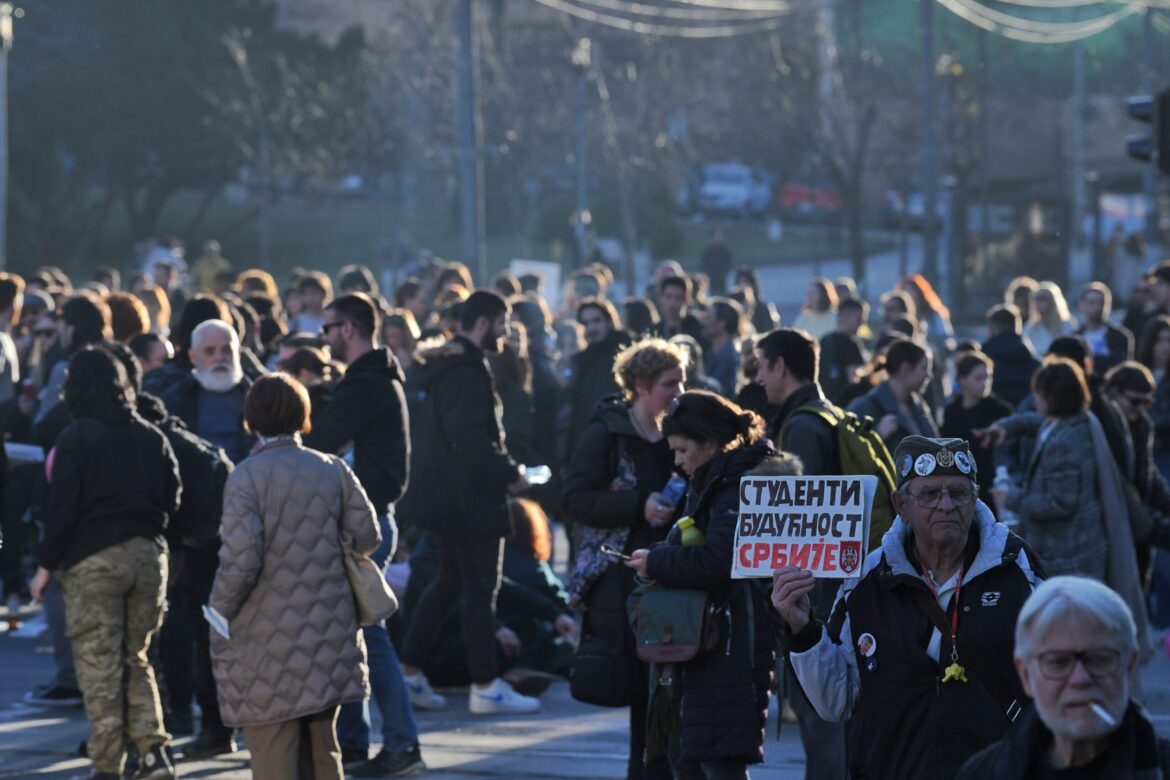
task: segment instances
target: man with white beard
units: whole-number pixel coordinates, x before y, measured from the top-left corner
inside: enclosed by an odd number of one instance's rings
[[[225,450],[235,464],[245,458],[255,440],[243,427],[243,403],[249,384],[241,367],[239,335],[228,323],[220,320],[206,320],[193,330],[188,356],[193,366],[190,375],[169,389],[161,398],[170,414],[181,419],[193,432]]]
[[[191,372],[172,385],[161,397],[169,413],[182,421],[193,433],[223,449],[235,464],[248,455],[255,439],[244,429],[243,414],[244,400],[250,384],[241,367],[239,336],[233,327],[218,318],[201,322],[192,332],[188,356],[192,365]],[[202,713],[200,734],[182,749],[182,757],[188,760],[236,752],[233,730],[222,723],[210,664],[208,626],[200,619],[194,627],[196,679],[196,694]],[[173,544],[181,554],[181,569],[172,574],[172,587],[182,589],[189,604],[206,604],[218,564],[219,538],[208,541],[183,539]]]
[[[1140,656],[1134,619],[1128,605],[1103,583],[1085,578],[1061,576],[1046,581],[1038,587],[1021,609],[1016,624],[1015,665],[1032,704],[1019,715],[1003,739],[971,757],[958,774],[959,780],[1012,780],[1019,778],[1074,778],[1081,780],[1166,777],[1170,766],[1170,743],[1158,737],[1147,712],[1132,700]]]

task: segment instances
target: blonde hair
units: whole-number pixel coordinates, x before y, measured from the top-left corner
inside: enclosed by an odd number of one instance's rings
[[[685,355],[677,346],[659,338],[651,338],[632,343],[616,355],[613,371],[616,382],[622,388],[626,401],[634,401],[638,381],[652,382],[665,371],[685,366],[687,361]]]
[[[151,330],[165,336],[170,330],[171,309],[168,297],[161,287],[153,284],[149,284],[133,294],[142,302],[146,309],[151,323]]]
[[[1056,283],[1049,281],[1042,281],[1031,294],[1031,322],[1043,324],[1053,335],[1061,335],[1061,325],[1070,319],[1068,305],[1060,287]],[[1043,321],[1036,305],[1036,300],[1042,293],[1047,295],[1053,300],[1053,310],[1050,316],[1051,322]]]

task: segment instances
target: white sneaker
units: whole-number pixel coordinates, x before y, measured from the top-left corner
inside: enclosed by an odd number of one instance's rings
[[[413,675],[403,675],[412,705],[415,709],[432,711],[444,709],[447,703],[445,697],[435,692],[424,674],[420,672]]]
[[[538,698],[520,695],[506,682],[497,677],[487,689],[479,689],[474,685],[470,686],[469,697],[469,713],[479,715],[513,713],[533,713],[541,710],[541,704]]]

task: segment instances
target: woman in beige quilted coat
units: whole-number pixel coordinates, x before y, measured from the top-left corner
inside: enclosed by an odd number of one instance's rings
[[[307,432],[311,406],[304,386],[284,373],[259,378],[245,401],[245,423],[260,438],[254,452],[235,469],[225,488],[220,561],[208,606],[227,621],[229,638],[212,631],[212,657],[222,716],[226,725],[243,728],[256,779],[308,778],[341,780],[342,770],[335,726],[340,703],[362,700],[369,690],[364,648],[358,628],[353,595],[345,573],[339,539],[342,532],[353,538],[355,549],[370,552],[378,547],[380,534],[372,506],[350,469],[338,458],[301,447],[298,433]]]

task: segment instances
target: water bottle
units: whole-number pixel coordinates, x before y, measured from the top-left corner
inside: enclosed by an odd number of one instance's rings
[[[1006,466],[1001,465],[996,467],[996,475],[993,482],[993,487],[998,490],[1003,490],[1010,494],[1014,487]],[[997,506],[998,519],[1010,528],[1014,528],[1019,525],[1019,518],[1016,512],[1006,506]]]
[[[691,517],[684,517],[678,521],[677,526],[680,530],[681,534],[681,540],[683,545],[694,546],[705,544],[705,536],[702,531],[695,526],[695,520]]]
[[[674,475],[668,482],[661,492],[662,499],[662,503],[669,507],[677,506],[685,493],[687,482],[682,476]]]
[[[542,485],[547,483],[551,479],[552,473],[550,467],[546,465],[538,465],[536,466],[525,466],[523,472],[525,477],[530,485]]]

